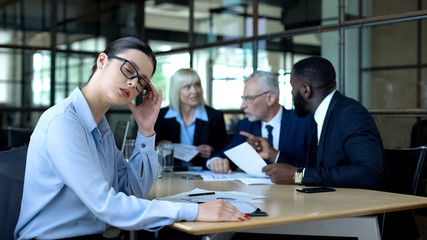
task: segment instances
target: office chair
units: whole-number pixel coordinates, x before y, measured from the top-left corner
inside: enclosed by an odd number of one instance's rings
[[[23,190],[24,178],[26,162],[27,148],[26,144],[19,145],[0,150],[0,222],[0,239],[6,239],[4,240],[14,239],[13,235],[16,224],[18,220],[21,204]]]
[[[410,144],[411,148],[415,148],[419,146],[426,146],[427,144],[427,119],[425,119],[419,121],[413,125],[411,133],[411,142]]]
[[[117,148],[123,152],[126,140],[129,127],[129,121],[118,121],[115,128],[114,137],[116,144]]]
[[[411,139],[410,146],[411,148],[415,148],[419,146],[427,146],[427,119],[423,119],[416,122],[412,128],[411,135]],[[419,184],[418,189],[422,191],[417,193],[424,195],[422,196],[427,196],[427,164],[421,169]]]
[[[417,190],[420,174],[426,154],[427,148],[424,146],[415,148],[397,149],[385,149],[385,164],[386,186],[386,190],[390,192],[413,195],[417,195]],[[383,218],[382,239],[418,239],[419,233],[413,214],[412,209],[407,211],[402,211],[383,214]]]
[[[417,195],[417,189],[419,178],[425,157],[427,148],[424,146],[415,148],[397,149],[385,149],[385,158],[386,176],[388,191],[398,193],[414,195]]]
[[[8,126],[7,129],[8,146],[13,146],[24,143],[28,146],[29,144],[31,133],[32,135],[33,130],[28,128],[21,128]]]

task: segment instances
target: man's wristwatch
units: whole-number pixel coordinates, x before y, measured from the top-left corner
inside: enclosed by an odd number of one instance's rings
[[[302,184],[303,178],[303,168],[299,168],[295,173],[293,177],[295,185],[296,184]]]

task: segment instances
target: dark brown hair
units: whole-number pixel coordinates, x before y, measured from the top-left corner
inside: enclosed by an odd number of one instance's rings
[[[125,37],[118,39],[108,44],[106,48],[103,52],[108,56],[109,55],[116,55],[125,51],[129,49],[135,49],[140,51],[146,54],[152,61],[153,66],[153,70],[152,75],[154,75],[156,68],[157,61],[155,56],[152,50],[149,46],[149,45],[138,39],[134,37]],[[91,79],[97,68],[97,59],[96,57],[95,62],[95,63],[92,68],[92,72],[90,78],[89,76],[89,80]]]

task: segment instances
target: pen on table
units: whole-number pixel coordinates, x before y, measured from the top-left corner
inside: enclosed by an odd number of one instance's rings
[[[188,197],[200,196],[207,195],[213,195],[216,193],[214,192],[206,192],[202,193],[198,193],[192,194],[188,194]]]

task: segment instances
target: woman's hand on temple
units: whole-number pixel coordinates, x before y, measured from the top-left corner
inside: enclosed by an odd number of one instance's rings
[[[154,125],[157,119],[160,109],[162,101],[162,91],[160,90],[157,91],[150,81],[150,86],[152,91],[146,94],[143,99],[142,104],[135,106],[132,102],[128,104],[128,106],[134,116],[137,123],[139,132],[146,137],[149,137],[155,134]]]

